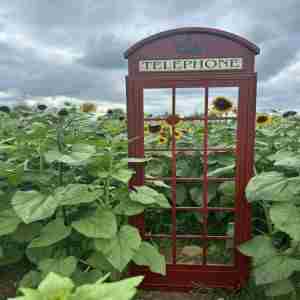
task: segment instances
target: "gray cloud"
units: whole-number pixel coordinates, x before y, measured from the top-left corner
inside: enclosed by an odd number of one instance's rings
[[[93,99],[115,103],[125,103],[125,89],[124,78],[127,72],[123,53],[128,46],[151,34],[176,27],[193,26],[218,27],[244,36],[261,47],[261,54],[257,59],[257,68],[259,76],[258,107],[299,107],[299,73],[290,70],[291,66],[299,61],[300,45],[300,20],[298,16],[300,5],[299,0],[287,0],[282,3],[268,0],[264,1],[231,1],[227,0],[217,1],[190,1],[130,0],[126,1],[114,0],[87,0],[83,1],[73,0],[1,0],[0,7],[0,71],[2,75],[0,82],[0,93],[7,93],[7,97],[0,97],[0,101],[16,101],[25,94],[33,97],[66,96],[81,99]],[[300,68],[299,62],[296,69]]]
[[[115,68],[119,69],[121,68],[126,69],[127,63],[122,54],[129,46],[129,41],[123,41],[115,35],[110,33],[111,34],[104,35],[97,38],[92,38],[87,42],[84,56],[78,59],[78,62],[88,66],[92,68],[115,69]]]

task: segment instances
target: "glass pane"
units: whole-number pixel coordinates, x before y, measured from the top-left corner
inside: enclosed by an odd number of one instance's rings
[[[215,207],[234,208],[235,206],[235,197],[236,193],[235,188],[235,182],[233,181],[226,181],[221,183],[217,183],[209,182],[209,186],[212,185],[216,187],[214,197],[210,199],[209,203],[209,207]]]
[[[177,211],[176,216],[176,230],[177,234],[193,234],[202,235],[203,233],[203,216],[200,212],[196,211]]]
[[[183,121],[179,122],[176,126],[175,136],[176,140],[176,146],[178,150],[184,148],[202,149],[203,148],[204,136],[204,122],[202,121],[197,120],[193,121]]]
[[[208,147],[211,148],[234,148],[236,144],[237,123],[236,120],[227,119],[225,120],[209,120],[208,125]]]
[[[203,116],[204,112],[204,98],[205,92],[204,88],[176,88],[176,114],[177,114],[183,117],[199,117]]]
[[[172,156],[171,152],[165,151],[145,151],[145,158],[150,158],[152,159],[148,161],[145,166],[145,176],[148,177],[169,177],[171,176]]]
[[[234,257],[233,240],[211,240],[208,242],[207,259],[207,264],[210,265],[218,264],[233,265],[234,263]]]
[[[145,117],[162,117],[168,115],[172,113],[172,89],[144,89],[144,113]]]
[[[170,210],[156,209],[146,209],[144,214],[145,226],[145,233],[148,234],[171,234],[172,230],[172,221],[171,212]]]
[[[203,173],[203,156],[201,152],[199,151],[181,151],[176,154],[176,176],[179,177],[202,177]]]
[[[208,235],[215,236],[225,236],[228,234],[234,234],[233,230],[234,228],[234,214],[233,212],[223,211],[219,212],[214,212],[210,211],[208,215]]]
[[[166,126],[166,123],[162,121],[145,121],[144,124],[144,147],[146,150],[149,149],[171,149],[172,142],[171,137],[171,131],[169,130],[169,126]]]
[[[179,207],[202,207],[203,205],[203,187],[201,182],[193,183],[181,183],[177,182],[176,187],[176,205]]]
[[[238,107],[239,89],[238,87],[215,87],[213,88],[209,88],[208,91],[209,116],[212,117],[227,117],[236,116],[237,111]]]
[[[199,265],[201,265],[203,261],[203,241],[199,239],[192,239],[190,240],[180,239],[176,241],[176,254],[177,252],[176,263],[178,264]]]
[[[207,193],[208,197],[207,195],[208,204],[209,206],[213,206],[213,202],[214,204],[216,197],[217,199],[217,191],[219,184],[220,183],[214,182],[210,182],[209,180],[207,188]]]
[[[235,176],[236,172],[236,158],[235,153],[231,152],[227,151],[229,152],[219,153],[210,153],[208,157],[208,177],[227,178],[232,178]]]

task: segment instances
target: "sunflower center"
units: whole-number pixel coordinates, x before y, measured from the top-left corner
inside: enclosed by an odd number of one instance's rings
[[[217,102],[216,100],[216,105],[218,109],[224,110],[228,109],[232,107],[232,105],[228,100],[224,98],[220,98],[220,100],[219,98]]]
[[[267,121],[268,119],[268,117],[266,116],[260,116],[257,118],[257,122],[259,123],[263,123]]]

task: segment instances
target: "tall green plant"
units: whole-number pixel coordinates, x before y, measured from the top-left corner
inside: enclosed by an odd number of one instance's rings
[[[265,286],[266,295],[272,297],[289,294],[293,295],[296,300],[296,296],[297,278],[300,271],[300,167],[300,152],[295,152],[283,155],[281,150],[272,156],[274,162],[273,167],[274,171],[261,173],[254,177],[249,183],[247,187],[246,194],[247,198],[250,203],[257,203],[262,207],[265,214],[266,232],[256,236],[252,239],[239,247],[240,251],[253,259],[253,272],[256,284]]]
[[[1,250],[0,265],[16,262],[25,256],[32,264],[32,270],[22,279],[21,286],[34,287],[51,272],[70,277],[77,283],[94,282],[106,272],[111,272],[117,279],[132,260],[137,264],[149,266],[153,272],[165,274],[165,261],[154,245],[141,240],[138,230],[129,224],[128,217],[141,213],[148,207],[169,207],[168,200],[161,194],[149,187],[136,187],[130,192],[128,188],[128,182],[133,174],[132,170],[128,169],[127,146],[128,142],[124,133],[124,122],[110,119],[91,120],[91,116],[78,112],[73,109],[64,108],[56,113],[40,112],[2,116],[12,129],[8,131],[4,125],[0,130],[0,177],[0,228]]]

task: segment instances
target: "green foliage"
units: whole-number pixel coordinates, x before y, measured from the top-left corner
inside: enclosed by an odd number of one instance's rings
[[[263,208],[264,214],[264,219],[267,225],[265,229],[265,234],[256,236],[249,241],[239,246],[239,250],[245,255],[251,257],[253,262],[253,272],[256,284],[264,286],[266,295],[270,297],[275,297],[288,294],[295,296],[298,283],[295,279],[300,271],[300,212],[299,208],[300,202],[300,185],[299,148],[300,134],[293,129],[299,127],[299,121],[280,123],[276,129],[259,131],[257,137],[264,136],[266,144],[258,143],[257,151],[257,155],[265,158],[264,164],[259,158],[256,163],[256,168],[262,171],[250,180],[246,190],[246,196],[249,202],[256,204]],[[293,139],[291,139],[291,131],[293,134]]]
[[[99,251],[104,254],[107,259],[115,269],[119,270],[121,273],[124,269],[131,260],[141,245],[141,238],[137,229],[129,225],[125,225],[120,228],[119,232],[110,239],[99,239],[95,241],[95,248]]]
[[[141,283],[143,277],[136,277],[112,283],[105,283],[107,276],[101,278],[94,283],[90,284],[81,284],[77,286],[75,284],[72,280],[55,273],[50,272],[44,280],[39,285],[36,289],[26,288],[20,288],[20,292],[24,295],[15,298],[11,298],[11,300],[63,300],[111,300],[115,299],[122,300],[130,300],[135,295],[137,286]]]
[[[128,168],[127,148],[128,144],[125,133],[125,122],[108,116],[95,120],[93,115],[79,112],[71,106],[58,113],[45,111],[31,112],[17,111],[13,114],[3,116],[3,122],[7,125],[0,127],[0,236],[1,248],[0,265],[7,265],[25,258],[32,263],[32,268],[24,277],[20,284],[24,288],[34,288],[51,272],[72,278],[75,283],[94,283],[105,273],[109,272],[119,277],[136,255],[140,256],[141,238],[137,229],[128,225],[128,217],[141,213],[147,208],[155,207],[170,208],[168,200],[163,194],[150,187],[133,187],[132,192],[128,187],[128,183],[134,173],[133,169]],[[158,268],[158,261],[145,259],[143,264],[161,273],[163,266]],[[36,290],[23,290],[26,300],[39,294]],[[152,254],[162,265],[166,262],[155,247]],[[71,297],[76,299],[80,290]],[[142,160],[140,158],[130,160]]]

